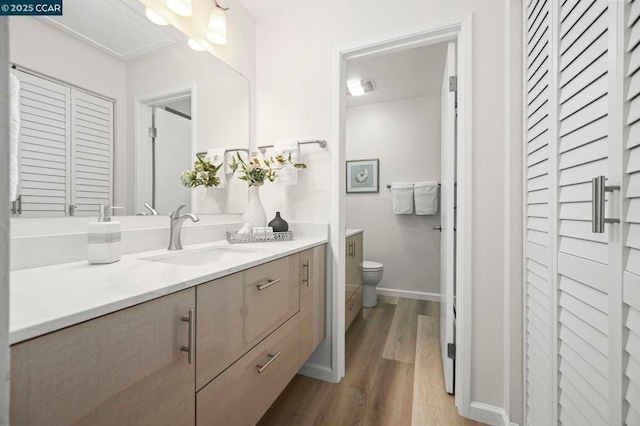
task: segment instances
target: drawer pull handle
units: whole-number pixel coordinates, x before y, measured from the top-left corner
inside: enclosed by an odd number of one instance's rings
[[[273,280],[268,280],[267,283],[266,283],[262,285],[257,285],[258,290],[261,291],[271,286],[280,282],[282,280],[280,279],[277,279]]]
[[[258,371],[257,371],[259,374],[263,372],[279,355],[280,357],[281,352],[278,352],[274,354],[268,354],[268,355],[270,359],[263,365],[257,365]]]
[[[189,309],[188,317],[182,317],[181,320],[189,323],[188,343],[188,347],[182,346],[181,350],[188,353],[188,364],[195,364],[195,338],[196,324],[195,308]]]
[[[305,269],[306,267],[306,278],[302,280],[305,284],[306,282],[306,286],[309,287],[310,267],[310,261],[308,260],[302,265]]]
[[[356,304],[351,304],[349,309],[351,310],[355,310],[354,309],[356,306]]]

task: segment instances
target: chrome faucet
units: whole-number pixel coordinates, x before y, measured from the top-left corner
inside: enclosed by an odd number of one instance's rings
[[[186,219],[190,219],[194,222],[198,222],[200,220],[198,216],[194,214],[189,213],[189,214],[180,215],[179,211],[187,205],[182,202],[179,207],[173,212],[169,215],[170,219],[170,241],[169,245],[168,250],[182,250],[183,248],[181,242],[180,234],[181,230],[183,224]]]
[[[145,203],[144,206],[150,211],[150,215],[159,215],[159,214],[149,203]]]

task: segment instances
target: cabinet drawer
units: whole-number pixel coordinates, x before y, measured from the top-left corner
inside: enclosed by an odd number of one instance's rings
[[[195,304],[195,289],[188,289],[15,345],[11,349],[11,425],[192,425],[195,418],[194,369],[180,346],[187,346],[189,325],[181,320]]]
[[[255,425],[298,371],[299,365],[299,319],[297,314],[288,321],[209,384],[197,393],[197,425]],[[262,366],[262,373],[258,372]]]
[[[351,298],[346,301],[345,312],[345,331],[348,329],[362,308],[362,286],[360,286],[355,292]]]
[[[297,254],[201,285],[197,287],[197,312],[198,316],[196,362],[196,384],[198,390],[208,383],[249,350],[292,316],[299,310],[299,255]]]

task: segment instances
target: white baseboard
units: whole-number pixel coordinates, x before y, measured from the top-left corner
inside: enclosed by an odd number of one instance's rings
[[[519,426],[516,424],[510,422],[508,414],[503,408],[477,402],[471,402],[469,409],[469,418],[481,422],[497,426]]]
[[[324,381],[333,383],[333,373],[332,369],[324,365],[314,364],[307,362],[301,368],[298,372],[298,374]]]
[[[437,293],[419,292],[417,291],[401,290],[377,287],[376,292],[378,295],[407,298],[410,299],[426,300],[440,302],[441,300],[441,294]]]

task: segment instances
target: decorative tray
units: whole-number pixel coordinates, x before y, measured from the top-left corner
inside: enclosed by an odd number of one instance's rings
[[[266,233],[246,233],[240,234],[237,232],[232,232],[226,231],[226,237],[227,241],[232,244],[249,243],[269,242],[288,241],[293,241],[293,231]]]

